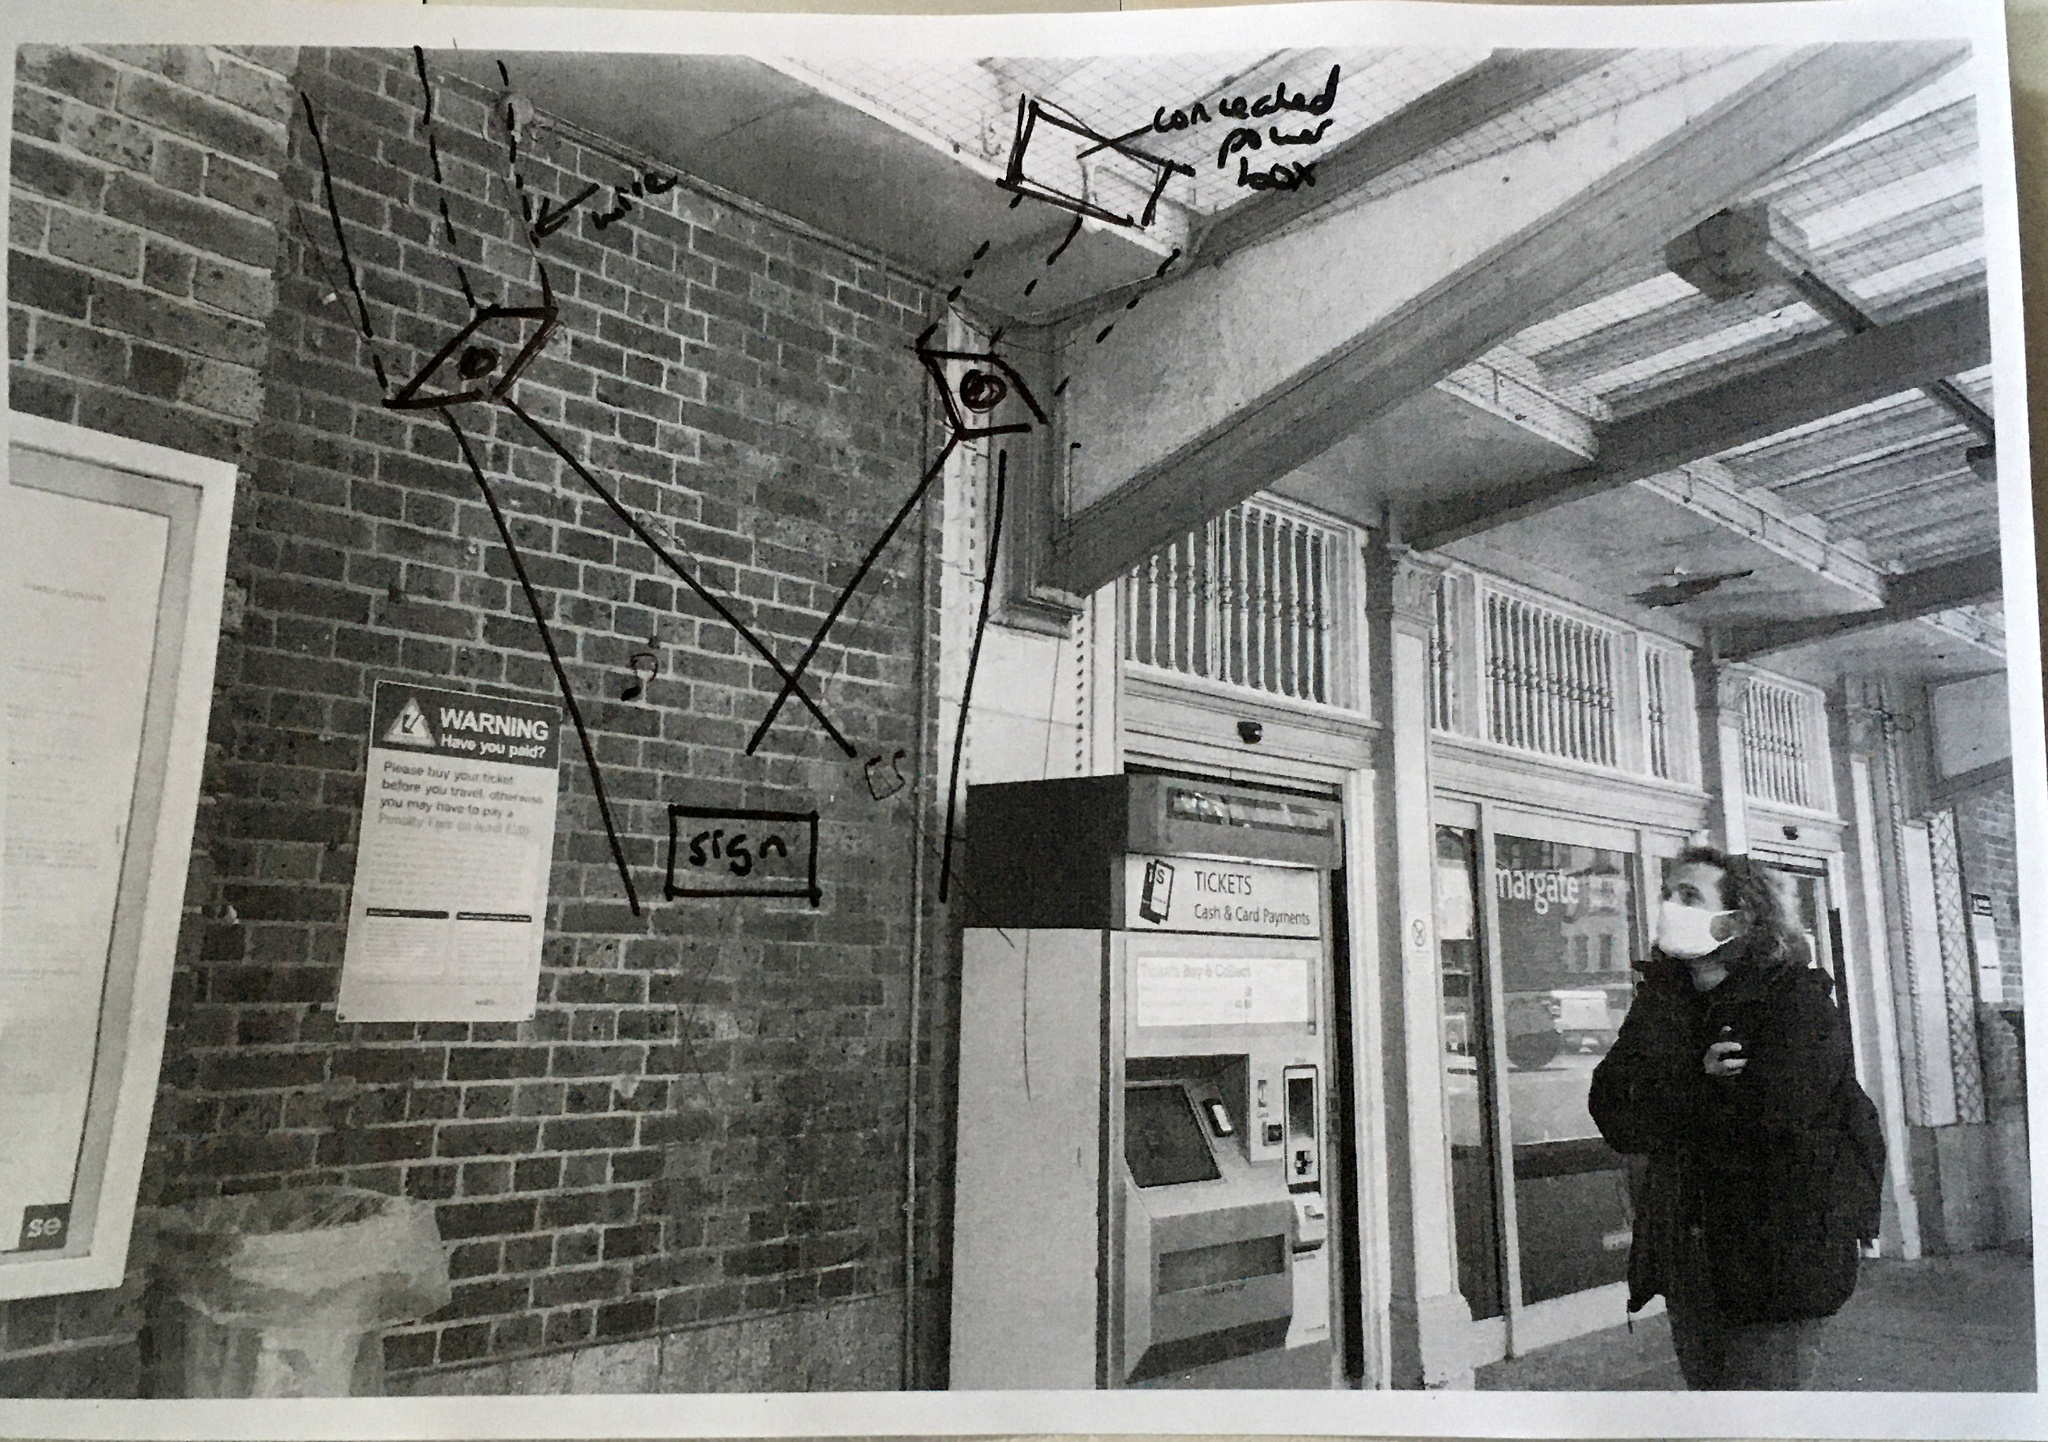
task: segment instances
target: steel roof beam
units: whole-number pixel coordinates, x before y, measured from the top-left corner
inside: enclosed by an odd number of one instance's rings
[[[1782,360],[1600,428],[1597,459],[1592,465],[1513,486],[1487,488],[1419,507],[1405,518],[1409,545],[1433,548],[1630,483],[1983,363],[1989,354],[1988,307],[1980,293]]]
[[[1616,50],[1500,50],[1350,139],[1316,162],[1314,189],[1233,206],[1199,231],[1193,250],[1196,263],[1215,263],[1346,198],[1379,177],[1626,54]]]
[[[1723,660],[1744,661],[1766,654],[1887,625],[1898,624],[1967,605],[1998,599],[2002,594],[2002,569],[1998,550],[1979,551],[1887,579],[1884,604],[1875,609],[1836,615],[1710,627],[1716,653]]]
[[[1215,266],[1198,267],[1148,293],[1141,308],[1118,311],[1110,328],[1092,320],[1068,333],[1059,360],[1069,379],[1061,404],[1070,513],[1051,541],[1052,582],[1069,593],[1088,594],[1161,545],[1280,479],[1355,430],[1516,334],[1590,281],[1748,192],[1775,172],[1961,61],[1968,47],[1933,41],[1877,46],[1847,44],[1733,52],[1725,62],[1489,157],[1288,226]]]

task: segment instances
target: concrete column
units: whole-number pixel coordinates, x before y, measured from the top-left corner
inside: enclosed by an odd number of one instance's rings
[[[1372,706],[1383,727],[1374,783],[1375,845],[1387,1135],[1393,1384],[1469,1388],[1473,1372],[1467,1350],[1472,1315],[1458,1288],[1443,1084],[1441,995],[1432,893],[1434,845],[1429,766],[1428,645],[1435,589],[1443,567],[1403,548],[1385,546],[1384,535],[1368,550],[1366,568]]]
[[[1848,983],[1843,1001],[1850,1013],[1858,1077],[1878,1107],[1886,1138],[1890,1186],[1885,1200],[1880,1248],[1885,1255],[1915,1258],[1921,1254],[1917,1204],[1914,1196],[1895,995],[1891,981],[1893,952],[1888,937],[1880,838],[1872,776],[1872,756],[1884,743],[1879,713],[1851,703],[1851,682],[1830,692],[1828,714],[1836,796],[1849,824],[1842,838],[1847,883],[1839,900]]]
[[[1346,887],[1352,1028],[1353,1143],[1358,1161],[1358,1212],[1351,1229],[1352,1264],[1356,1267],[1362,1315],[1357,1318],[1365,1363],[1363,1384],[1367,1389],[1392,1387],[1397,1376],[1413,1378],[1412,1317],[1405,1317],[1401,1329],[1409,1341],[1410,1362],[1406,1373],[1395,1370],[1395,1323],[1390,1303],[1395,1272],[1391,1193],[1392,1158],[1388,1132],[1388,1088],[1398,1080],[1389,1059],[1381,982],[1381,899],[1375,866],[1377,826],[1374,769],[1351,771],[1345,784]]]
[[[1701,781],[1710,798],[1709,821],[1713,844],[1731,854],[1745,854],[1748,849],[1746,793],[1743,764],[1742,711],[1749,677],[1703,650],[1694,653],[1694,686],[1698,720]]]
[[[1864,679],[1853,682],[1849,700],[1869,755],[1869,784],[1879,868],[1881,914],[1891,961],[1888,974],[1897,1022],[1906,1119],[1915,1127],[1942,1126],[1955,1121],[1953,1080],[1949,1074],[1947,1011],[1921,792],[1913,783],[1911,742],[1923,718],[1912,715],[1897,687],[1880,680]]]
[[[1084,643],[1083,661],[1084,689],[1081,705],[1084,723],[1088,775],[1111,775],[1122,771],[1120,709],[1121,648],[1119,587],[1114,582],[1098,590],[1089,600],[1079,633]]]

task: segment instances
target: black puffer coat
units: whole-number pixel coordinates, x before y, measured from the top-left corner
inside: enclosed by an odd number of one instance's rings
[[[1856,1285],[1859,1221],[1835,1202],[1834,1170],[1845,1162],[1841,1087],[1853,1068],[1849,1039],[1826,974],[1800,964],[1766,969],[1751,964],[1739,941],[1729,945],[1727,978],[1708,994],[1695,991],[1685,964],[1655,952],[1616,1043],[1594,1072],[1588,1106],[1604,1138],[1619,1152],[1642,1156],[1629,1272],[1631,1312],[1659,1293],[1713,1304],[1732,1325],[1786,1322],[1832,1315]],[[1748,1066],[1737,1076],[1715,1078],[1704,1073],[1706,1048],[1716,1040],[1741,1041]]]

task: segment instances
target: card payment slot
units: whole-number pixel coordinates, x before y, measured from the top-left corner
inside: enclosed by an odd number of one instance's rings
[[[1321,1131],[1318,1100],[1319,1090],[1316,1066],[1288,1066],[1282,1075],[1285,1097],[1285,1165],[1289,1190],[1296,1192],[1321,1189]]]

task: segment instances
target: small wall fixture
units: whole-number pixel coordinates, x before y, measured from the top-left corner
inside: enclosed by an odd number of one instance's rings
[[[1263,723],[1253,720],[1242,720],[1237,723],[1237,732],[1243,744],[1252,745],[1258,744],[1263,738]]]
[[[1793,825],[1784,825],[1781,829],[1784,839],[1791,841],[1797,841],[1800,835],[1799,828]]]
[[[628,666],[632,679],[625,683],[620,692],[620,701],[630,702],[640,698],[659,675],[659,658],[651,651],[634,652],[629,659]]]

